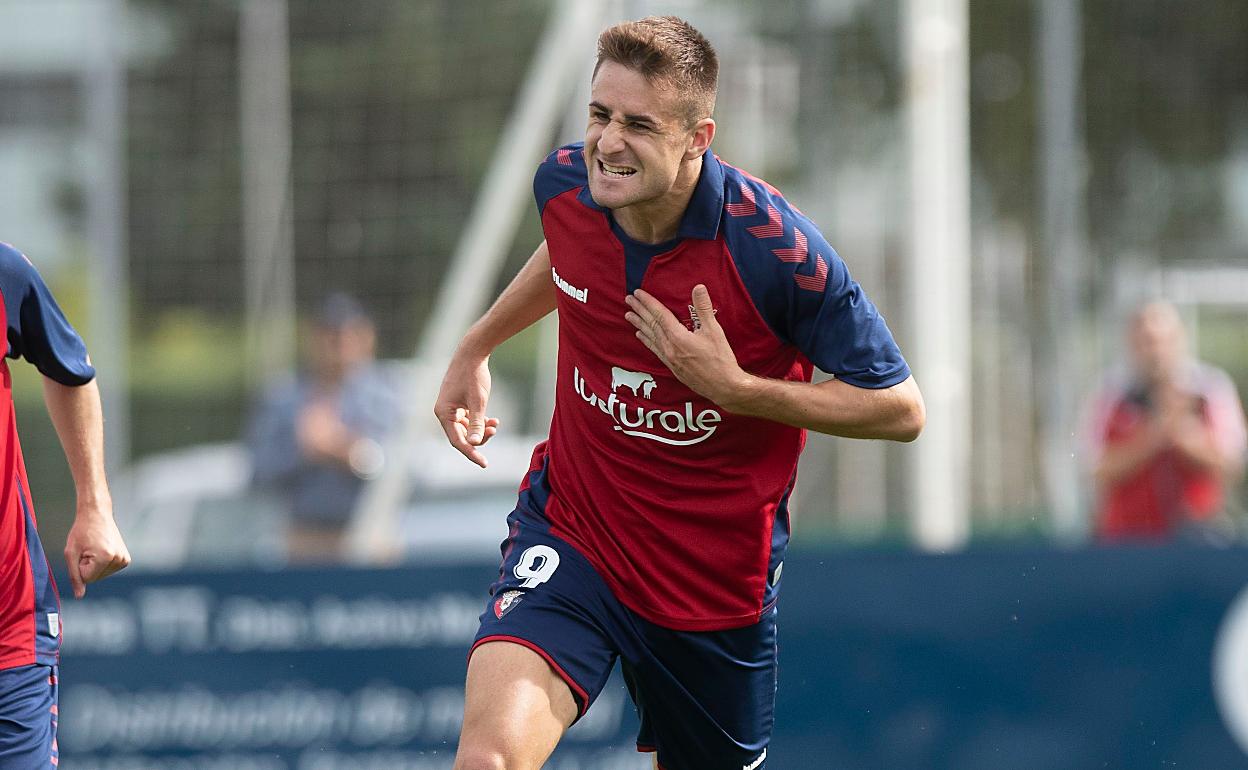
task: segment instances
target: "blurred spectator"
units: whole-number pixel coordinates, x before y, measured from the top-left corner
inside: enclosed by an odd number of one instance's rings
[[[1155,301],[1142,305],[1131,316],[1127,332],[1131,372],[1107,384],[1091,402],[1085,426],[1088,456],[1098,495],[1097,536],[1106,541],[1133,539],[1180,539],[1208,543],[1228,543],[1234,536],[1234,523],[1225,514],[1226,496],[1243,471],[1246,445],[1245,417],[1235,387],[1225,372],[1188,356],[1185,332],[1177,310],[1167,302]]]
[[[375,361],[376,327],[356,299],[336,293],[324,301],[306,341],[307,369],[295,379],[271,390],[254,416],[248,432],[256,488],[280,495],[290,514],[288,556],[293,563],[325,563],[339,559],[343,531],[365,482],[380,473],[385,461],[383,446],[389,431],[400,423],[401,406],[395,389]]]

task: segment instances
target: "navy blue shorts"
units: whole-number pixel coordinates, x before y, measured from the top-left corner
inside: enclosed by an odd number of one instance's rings
[[[58,715],[58,668],[39,664],[0,670],[0,768],[7,770],[43,770],[56,767],[58,763],[56,736]]]
[[[536,527],[521,525],[513,514],[511,535],[505,543],[500,580],[494,585],[472,649],[489,641],[511,641],[535,650],[570,687],[582,716],[604,687],[618,656],[627,687],[640,716],[638,750],[656,753],[662,770],[763,770],[773,722],[777,675],[776,617],[774,607],[755,625],[723,631],[701,632],[674,631],[646,621],[620,603],[588,561],[571,546]]]

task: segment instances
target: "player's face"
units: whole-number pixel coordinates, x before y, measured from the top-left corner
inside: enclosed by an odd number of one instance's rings
[[[701,157],[713,137],[714,123],[708,118],[690,125],[684,103],[674,90],[655,86],[643,74],[612,61],[603,61],[593,81],[585,146],[590,193],[597,204],[615,210],[636,206],[664,206],[671,199],[682,208],[687,200],[674,193],[684,164]]]

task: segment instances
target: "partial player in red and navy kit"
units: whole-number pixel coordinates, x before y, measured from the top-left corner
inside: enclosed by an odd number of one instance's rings
[[[56,739],[59,647],[61,627],[57,590],[36,527],[36,520],[17,432],[8,363],[0,360],[0,448],[3,480],[0,484],[0,648],[0,769],[50,768],[57,765]],[[82,340],[66,320],[32,263],[14,248],[0,242],[0,316],[6,329],[8,358],[24,357],[43,374],[45,402],[63,447],[77,490],[77,514],[64,551],[75,596],[85,594],[85,585],[125,567],[130,559],[114,521],[103,468],[102,416],[94,372]]]
[[[600,36],[585,143],[557,149],[539,167],[534,186],[546,240],[488,313],[471,329],[454,354],[435,409],[453,446],[483,466],[481,447],[499,427],[485,412],[489,391],[488,355],[501,342],[556,308],[560,322],[556,404],[548,440],[537,447],[503,546],[503,562],[470,657],[458,768],[540,768],[566,729],[592,704],[618,658],[641,719],[638,749],[656,752],[656,765],[667,770],[758,770],[765,767],[776,685],[776,602],[789,535],[788,503],[806,428],[841,436],[912,440],[923,426],[923,400],[883,319],[814,225],[772,187],[725,163],[710,152],[717,62],[706,39],[680,19],[664,17],[617,25]],[[814,366],[836,376],[829,382],[811,384]]]

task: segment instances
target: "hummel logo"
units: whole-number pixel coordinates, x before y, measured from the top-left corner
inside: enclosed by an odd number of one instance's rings
[[[587,303],[588,293],[588,289],[579,288],[572,285],[560,277],[555,268],[552,267],[552,279],[556,286],[564,293],[576,300],[583,303]]]

